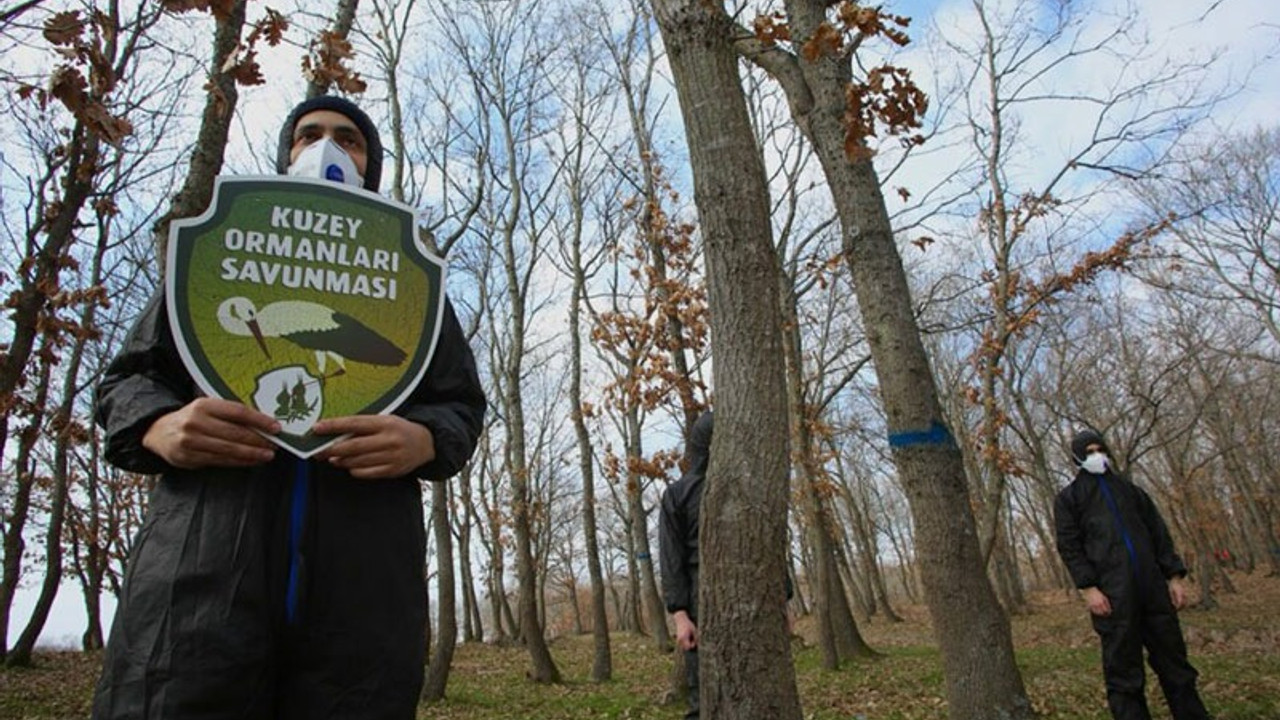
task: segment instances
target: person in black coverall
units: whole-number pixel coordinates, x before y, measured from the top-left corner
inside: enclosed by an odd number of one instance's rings
[[[664,491],[660,507],[660,562],[664,600],[667,611],[675,620],[677,645],[685,654],[685,666],[688,691],[688,709],[685,720],[695,720],[700,717],[699,673],[697,649],[699,639],[697,601],[698,597],[700,505],[709,462],[710,446],[713,430],[713,413],[707,410],[697,419],[690,432],[684,455],[685,473]],[[786,598],[792,598],[793,589],[789,575],[785,578]]]
[[[689,693],[687,719],[699,718],[699,698],[697,606],[699,558],[699,542],[698,538],[701,498],[708,465],[713,422],[712,412],[705,412],[698,418],[690,432],[684,455],[686,469],[679,480],[667,486],[662,496],[659,531],[661,576],[666,610],[675,620],[677,645],[685,654],[685,668]]]
[[[94,719],[151,719],[414,718],[423,675],[426,612],[425,537],[419,479],[442,481],[457,473],[471,456],[482,428],[485,400],[471,351],[451,305],[446,300],[436,349],[423,379],[393,414],[324,419],[312,428],[316,434],[347,436],[308,461],[295,458],[259,435],[280,430],[275,419],[240,403],[202,396],[182,364],[170,327],[163,291],[151,300],[97,389],[97,421],[105,431],[105,458],[127,471],[160,475],[132,550],[93,705]],[[362,176],[364,188],[377,191],[383,150],[375,127],[363,112],[347,100],[326,96],[303,102],[288,116],[281,133],[277,170],[285,174],[308,147],[324,148]]]
[[[1185,566],[1175,551],[1168,528],[1147,493],[1114,470],[1107,445],[1101,434],[1087,429],[1076,434],[1071,442],[1071,456],[1079,469],[1073,481],[1058,494],[1055,504],[1056,547],[1074,582],[1082,592],[1102,646],[1103,667],[1109,708],[1115,720],[1150,720],[1144,692],[1143,648],[1159,681],[1174,720],[1206,720],[1209,716],[1196,689],[1197,671],[1190,665],[1177,613],[1186,603]]]

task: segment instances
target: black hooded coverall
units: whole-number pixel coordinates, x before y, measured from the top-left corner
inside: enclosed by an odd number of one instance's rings
[[[701,500],[708,466],[713,427],[713,413],[709,411],[702,414],[691,429],[684,456],[687,469],[678,480],[667,487],[663,494],[660,510],[660,563],[664,600],[669,615],[684,610],[694,624],[698,624],[699,530]],[[686,720],[694,720],[700,717],[698,654],[696,648],[685,653],[685,665],[689,694]],[[794,596],[791,579],[788,574],[784,579],[787,600]]]
[[[423,673],[426,612],[426,554],[420,479],[441,481],[457,473],[472,455],[482,426],[485,402],[472,354],[451,305],[446,301],[435,351],[425,376],[394,414],[428,427],[434,436],[436,459],[397,479],[357,480],[344,470],[277,451],[274,461],[251,468],[178,469],[143,447],[142,438],[156,419],[187,404],[200,394],[178,355],[161,292],[147,306],[97,388],[97,420],[104,429],[106,460],[133,473],[159,474],[141,531],[134,542],[94,702],[94,719],[284,719],[353,718],[411,720],[415,715]],[[327,97],[298,107],[356,112],[367,129],[369,119],[345,101]],[[372,160],[377,137],[364,128]],[[296,110],[286,128],[304,113]]]
[[[698,419],[691,430],[685,453],[686,470],[678,480],[667,487],[662,496],[659,533],[661,578],[666,609],[669,614],[684,610],[696,626],[698,621],[697,602],[698,591],[700,503],[708,464],[713,423],[712,414],[708,411]],[[689,693],[687,719],[699,718],[699,688],[698,657],[696,648],[685,652],[685,667]]]
[[[1196,689],[1197,673],[1188,661],[1185,641],[1168,590],[1168,579],[1185,576],[1186,567],[1175,552],[1168,528],[1147,493],[1110,469],[1098,476],[1081,469],[1055,500],[1056,547],[1077,588],[1097,587],[1109,600],[1112,611],[1109,616],[1090,616],[1101,641],[1103,666],[1109,708],[1115,720],[1150,720],[1144,693],[1143,647],[1147,650],[1149,662],[1158,679],[1175,720],[1201,720],[1209,717]],[[1072,454],[1078,463],[1085,458],[1084,447],[1091,441],[1106,447],[1099,434],[1082,432],[1073,443]]]

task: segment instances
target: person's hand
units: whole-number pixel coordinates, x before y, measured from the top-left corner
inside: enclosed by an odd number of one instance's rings
[[[1186,606],[1188,597],[1187,590],[1184,582],[1181,577],[1176,577],[1168,579],[1168,586],[1170,599],[1175,610],[1181,610]]]
[[[1111,605],[1106,595],[1096,587],[1090,587],[1083,590],[1084,597],[1089,611],[1093,615],[1101,617],[1106,617],[1110,615],[1112,611]]]
[[[154,421],[143,436],[142,445],[175,467],[186,469],[196,469],[208,467],[250,467],[268,462],[275,456],[275,445],[259,433],[275,434],[279,432],[281,424],[272,417],[238,402],[219,398],[201,397],[179,409],[161,416]]]
[[[401,477],[434,459],[436,455],[433,434],[424,426],[394,415],[357,415],[323,420],[313,425],[312,432],[318,435],[350,435],[339,440],[325,450],[319,457],[337,467],[347,470],[353,477],[363,479],[380,479]]]
[[[696,649],[698,645],[698,631],[697,627],[690,618],[685,610],[675,612],[674,616],[676,628],[676,641],[678,646],[681,650],[688,651]]]

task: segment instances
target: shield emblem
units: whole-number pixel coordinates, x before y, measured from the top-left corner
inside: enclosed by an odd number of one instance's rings
[[[269,177],[218,177],[211,206],[199,217],[172,223],[166,259],[166,296],[172,332],[187,370],[206,394],[245,403],[279,419],[283,430],[271,439],[299,457],[310,457],[337,438],[309,433],[319,419],[351,415],[390,413],[406,399],[425,373],[436,345],[443,308],[445,264],[418,241],[413,209],[368,191],[321,180]]]

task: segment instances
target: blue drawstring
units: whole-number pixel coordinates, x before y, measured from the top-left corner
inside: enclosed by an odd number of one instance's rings
[[[1117,504],[1104,475],[1099,475],[1098,480],[1106,502],[1114,518],[1128,552],[1131,562],[1131,567],[1135,580],[1140,582],[1140,576],[1138,570],[1138,561],[1133,543],[1120,514]]]
[[[298,605],[299,581],[301,558],[301,539],[304,521],[308,486],[308,461],[299,458],[295,463],[295,471],[291,493],[288,540],[289,544],[289,562],[286,595],[286,618],[289,625],[296,625]]]

